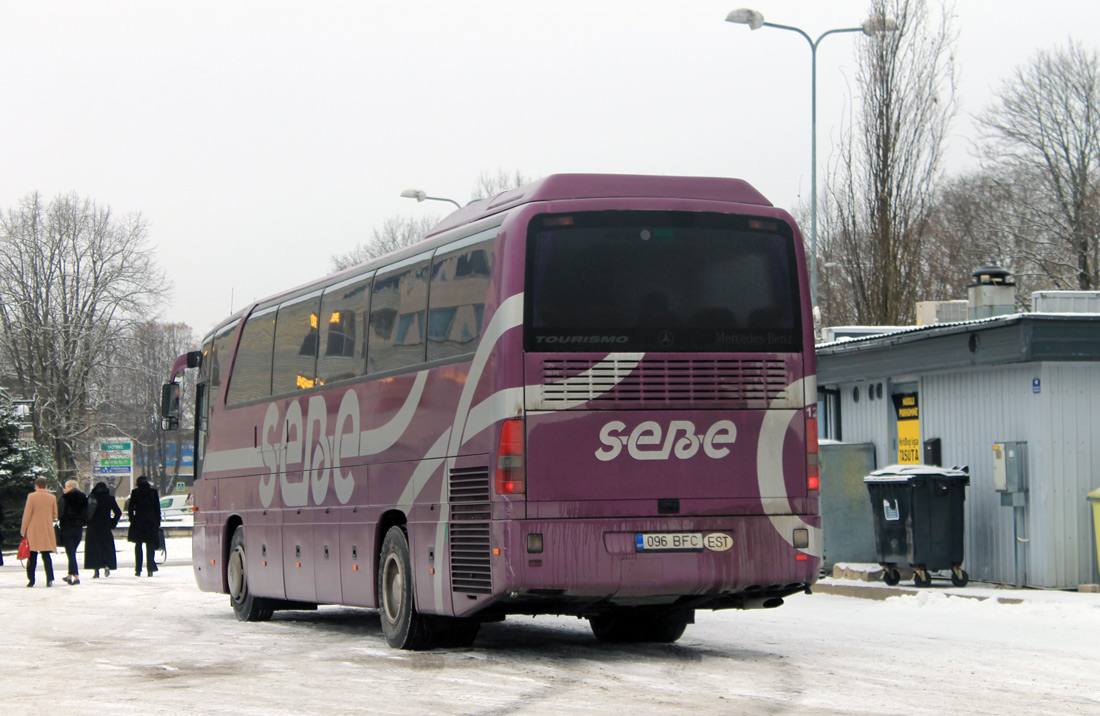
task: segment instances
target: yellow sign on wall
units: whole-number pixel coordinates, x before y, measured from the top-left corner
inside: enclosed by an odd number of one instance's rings
[[[919,404],[917,392],[892,395],[895,408],[896,417],[898,448],[897,464],[920,464],[920,456],[921,450],[920,441]]]

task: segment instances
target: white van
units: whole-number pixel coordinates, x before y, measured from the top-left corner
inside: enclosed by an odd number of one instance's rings
[[[162,522],[173,522],[192,519],[194,510],[193,503],[193,495],[189,494],[173,494],[161,498],[160,503],[162,518]]]

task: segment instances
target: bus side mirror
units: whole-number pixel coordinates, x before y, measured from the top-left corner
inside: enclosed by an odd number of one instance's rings
[[[161,424],[162,430],[170,431],[179,429],[180,399],[180,383],[173,382],[162,385],[161,414]]]

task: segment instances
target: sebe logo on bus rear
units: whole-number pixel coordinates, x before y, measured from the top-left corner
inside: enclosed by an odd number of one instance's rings
[[[671,420],[666,428],[656,421],[644,421],[627,433],[627,425],[621,421],[616,420],[606,423],[600,430],[599,437],[603,447],[596,450],[595,457],[603,462],[614,460],[623,453],[636,460],[667,460],[673,457],[682,460],[690,459],[700,452],[712,459],[722,459],[731,453],[727,446],[734,444],[736,437],[736,426],[731,420],[719,420],[701,432],[690,420]]]

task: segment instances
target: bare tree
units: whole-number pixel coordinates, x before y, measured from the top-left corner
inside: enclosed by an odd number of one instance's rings
[[[197,344],[191,327],[183,323],[167,324],[151,320],[134,324],[118,342],[113,361],[104,373],[104,382],[111,387],[99,412],[98,437],[127,436],[133,442],[135,457],[139,457],[143,471],[164,495],[178,478],[182,451],[181,436],[187,435],[186,431],[166,432],[160,429],[159,411],[162,385],[167,378],[165,366],[170,366],[177,357]],[[193,386],[185,372],[181,420],[182,428],[193,423]]]
[[[897,31],[877,33],[860,44],[857,84],[860,93],[853,124],[841,146],[836,167],[828,189],[834,216],[825,222],[829,230],[823,242],[823,263],[836,264],[833,279],[841,281],[849,295],[856,322],[868,324],[899,324],[911,321],[925,273],[923,246],[928,227],[929,211],[941,173],[941,162],[947,133],[955,112],[954,32],[950,10],[942,5],[934,18],[926,0],[872,0],[870,15],[894,21]]]
[[[431,214],[414,218],[399,216],[388,218],[380,228],[373,229],[369,240],[358,245],[349,252],[332,256],[330,260],[334,269],[338,271],[393,252],[422,240],[439,221],[438,215]],[[475,201],[491,197],[501,192],[516,188],[530,182],[519,170],[509,173],[499,170],[495,175],[484,171],[477,178],[470,200]]]
[[[358,245],[348,253],[331,256],[331,262],[334,270],[341,270],[387,254],[422,240],[439,220],[437,215],[426,215],[414,218],[397,216],[387,219],[380,228],[373,229],[369,240]]]
[[[1039,290],[1076,288],[1076,277],[1067,270],[1066,253],[1034,238],[1042,233],[1041,227],[1045,212],[1035,209],[1035,196],[1043,191],[1033,176],[1013,165],[994,165],[950,179],[941,188],[931,215],[926,239],[924,293],[926,300],[964,299],[972,270],[980,266],[995,265],[1009,269],[1015,277],[1018,308],[1026,309],[1031,292]]]
[[[949,300],[966,298],[966,286],[972,281],[971,273],[979,266],[996,265],[1018,272],[1023,262],[1013,243],[1005,240],[1007,222],[1015,196],[1015,189],[1009,178],[989,171],[976,171],[946,180],[939,188],[930,214],[925,237],[923,295],[923,300]]]
[[[58,197],[46,205],[38,193],[32,193],[0,219],[0,356],[12,372],[19,391],[35,400],[35,440],[50,447],[60,480],[75,477],[78,453],[82,458],[104,396],[93,389],[96,375],[113,354],[116,340],[168,290],[166,280],[155,264],[152,249],[148,246],[146,222],[139,214],[116,218],[109,209],[72,194]]]
[[[985,142],[985,156],[992,165],[1011,173],[1019,189],[1013,219],[1016,242],[1029,254],[1032,264],[1058,286],[1088,290],[1100,287],[1100,69],[1100,55],[1072,41],[1066,47],[1038,52],[1030,63],[1016,69],[1012,77],[1001,85],[996,101],[978,118]]]
[[[531,179],[518,170],[509,173],[499,169],[495,175],[487,171],[483,171],[478,176],[471,197],[471,201],[489,198],[502,192],[517,188],[531,182]]]

